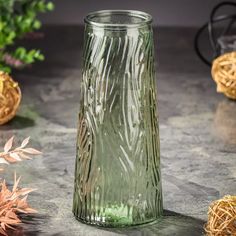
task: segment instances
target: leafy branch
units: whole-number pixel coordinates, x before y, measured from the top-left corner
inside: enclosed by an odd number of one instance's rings
[[[26,148],[27,144],[29,143],[30,137],[29,137],[24,140],[23,141],[20,146],[14,149],[12,149],[14,138],[14,136],[7,141],[7,142],[4,147],[4,151],[2,152],[0,152],[0,164],[5,164],[14,163],[20,161],[21,161],[24,159],[30,159],[32,158],[28,155],[37,155],[42,154],[41,152],[33,148]]]
[[[11,68],[21,68],[38,60],[43,60],[44,58],[40,51],[35,49],[31,50],[27,50],[22,47],[12,47],[16,44],[16,40],[22,38],[28,34],[33,32],[41,27],[41,22],[37,18],[38,13],[42,13],[53,10],[54,6],[52,2],[47,2],[44,0],[0,0],[0,70],[7,72],[11,72]]]
[[[12,190],[8,190],[5,180],[0,182],[0,189],[1,187],[0,194],[0,234],[8,236],[7,229],[13,229],[22,222],[19,217],[20,212],[21,213],[27,214],[32,213],[36,213],[37,211],[33,209],[28,205],[27,200],[28,194],[37,189],[25,188],[20,188],[18,187],[21,177],[17,178],[15,173],[14,184]],[[0,164],[6,164],[18,162],[24,159],[31,159],[30,155],[38,155],[43,153],[35,149],[27,147],[28,144],[31,137],[25,138],[19,147],[13,148],[14,137],[11,137],[5,144],[3,152],[0,152]]]

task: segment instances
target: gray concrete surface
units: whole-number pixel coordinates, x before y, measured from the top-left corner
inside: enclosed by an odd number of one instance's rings
[[[44,152],[43,156],[7,167],[2,176],[7,179],[9,184],[12,184],[14,170],[23,177],[21,182],[22,186],[38,188],[29,198],[31,205],[38,210],[39,214],[23,219],[27,223],[10,235],[33,236],[49,235],[54,236],[87,236],[125,235],[146,236],[152,235],[165,236],[169,235],[184,236],[195,236],[202,235],[208,207],[211,202],[227,194],[236,194],[236,103],[215,92],[215,85],[210,76],[210,69],[200,62],[193,51],[193,37],[196,29],[170,28],[161,28],[155,31],[157,70],[157,79],[160,123],[162,175],[165,215],[160,221],[150,225],[124,229],[105,229],[88,226],[75,220],[72,213],[72,202],[75,155],[76,129],[77,116],[79,105],[79,90],[81,75],[81,67],[83,30],[80,26],[54,27],[44,27],[45,38],[31,42],[27,41],[23,44],[41,47],[47,58],[43,63],[37,63],[33,67],[14,73],[14,78],[19,81],[23,91],[23,99],[20,110],[15,119],[5,126],[0,127],[0,146],[11,136],[15,135],[19,141],[28,135],[32,137],[31,144]]]

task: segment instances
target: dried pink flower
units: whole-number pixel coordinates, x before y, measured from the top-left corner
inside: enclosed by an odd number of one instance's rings
[[[31,137],[24,139],[20,146],[14,149],[12,149],[14,138],[14,136],[7,141],[7,142],[4,147],[4,151],[2,152],[0,152],[0,164],[5,164],[14,163],[20,161],[21,161],[24,159],[31,159],[30,155],[37,155],[42,154],[41,152],[33,148],[26,148],[27,144],[28,145],[30,138]]]
[[[0,234],[8,236],[6,230],[9,229],[15,229],[14,227],[18,225],[22,222],[17,214],[22,213],[27,214],[32,213],[36,213],[37,211],[33,209],[28,205],[27,200],[28,194],[36,189],[26,188],[19,188],[18,185],[20,181],[21,177],[17,179],[15,173],[14,184],[12,190],[8,190],[5,180],[0,181]],[[13,145],[14,137],[13,135],[5,144],[3,152],[0,152],[0,164],[5,164],[14,163],[20,161],[24,159],[31,159],[30,155],[38,155],[43,153],[33,148],[25,147],[29,144],[30,137],[24,139],[20,146],[14,149],[13,150]]]
[[[25,65],[25,63],[20,60],[13,57],[9,54],[7,53],[6,52],[3,56],[3,61],[7,64],[13,67],[19,68],[20,67],[24,67]]]

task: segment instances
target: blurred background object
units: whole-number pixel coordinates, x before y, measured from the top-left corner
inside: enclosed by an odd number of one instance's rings
[[[232,101],[227,101],[227,100],[219,103],[217,107],[216,114],[214,120],[214,128],[216,132],[217,137],[225,144],[230,146],[231,145],[235,146],[236,144],[236,103]]]
[[[200,59],[206,64],[210,66],[212,65],[212,61],[219,56],[227,52],[231,52],[236,50],[235,38],[236,32],[235,33],[236,11],[236,2],[230,1],[223,1],[218,4],[216,4],[210,12],[208,21],[199,29],[195,37],[194,44],[196,52]],[[203,33],[207,33],[208,37],[208,41],[203,41],[203,44],[207,44],[211,50],[211,55],[206,57],[206,51],[208,52],[210,50],[205,50],[201,48],[199,42]]]
[[[236,8],[236,2],[230,1],[224,1],[214,6],[209,15],[209,21],[204,24],[197,32],[195,37],[194,44],[195,50],[200,59],[207,65],[212,67],[211,72],[213,78],[217,85],[217,92],[222,93],[226,96],[231,99],[236,99],[236,36],[235,28],[236,16],[235,12]],[[202,44],[210,46],[208,50],[201,48],[200,43],[201,36],[204,32],[208,32],[208,41],[204,40]],[[231,7],[230,10],[220,14],[219,13],[223,8],[225,11],[225,7]],[[206,56],[206,52],[209,52],[210,48],[210,56]]]
[[[147,12],[153,16],[154,20],[154,25],[163,26],[182,26],[189,27],[196,26],[198,27],[208,20],[211,9],[218,3],[222,2],[222,0],[206,0],[202,1],[192,0],[147,0],[143,1],[131,0],[118,0],[120,1],[112,0],[101,0],[97,1],[91,0],[82,1],[74,0],[55,0],[56,7],[55,11],[51,14],[43,15],[41,18],[43,23],[52,24],[64,24],[68,25],[75,24],[83,24],[83,20],[87,13],[98,10],[111,9],[126,9],[141,10]]]
[[[229,52],[236,51],[236,35],[232,35],[228,36],[224,36],[219,38],[218,41],[218,42],[220,46],[221,51],[219,52],[222,54]]]
[[[28,1],[6,0],[1,0],[0,3],[0,71],[10,72],[12,68],[22,68],[26,65],[31,64],[37,60],[43,60],[44,56],[40,52],[40,50],[34,49],[28,50],[24,47],[18,46],[19,42],[16,41],[23,38],[28,34],[32,34],[33,31],[38,30],[41,26],[41,22],[37,18],[38,13],[44,13],[53,10],[54,6],[52,2],[47,2],[44,0],[32,0]]]
[[[0,126],[6,123],[14,117],[21,101],[21,91],[19,85],[6,73],[10,73],[14,69],[21,69],[33,63],[38,60],[40,61],[44,60],[44,56],[39,49],[28,49],[23,46],[19,46],[21,40],[25,38],[35,38],[37,33],[33,33],[41,27],[41,22],[37,19],[38,13],[44,13],[53,10],[54,6],[52,2],[47,2],[44,0],[30,0],[26,1],[10,0],[0,0]]]

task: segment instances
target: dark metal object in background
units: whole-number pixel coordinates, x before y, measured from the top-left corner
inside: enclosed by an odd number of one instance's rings
[[[226,6],[231,6],[236,7],[236,2],[225,1],[216,5],[211,12],[209,22],[205,23],[198,31],[195,37],[194,44],[195,50],[200,59],[205,63],[210,66],[211,66],[213,60],[220,55],[226,52],[232,51],[236,50],[236,36],[226,36],[230,31],[233,27],[234,24],[236,20],[236,14],[228,14],[216,16],[216,14],[221,7]],[[202,52],[199,46],[199,41],[200,37],[205,30],[205,29],[209,29],[208,30],[209,41],[213,52],[212,57],[211,59],[208,59]],[[216,24],[224,21],[228,22],[223,28],[221,33],[218,37],[216,36],[215,27]]]
[[[223,54],[229,52],[236,51],[236,35],[232,35],[228,36],[223,36],[218,39],[218,44],[220,45],[221,51],[220,49],[220,54]]]

